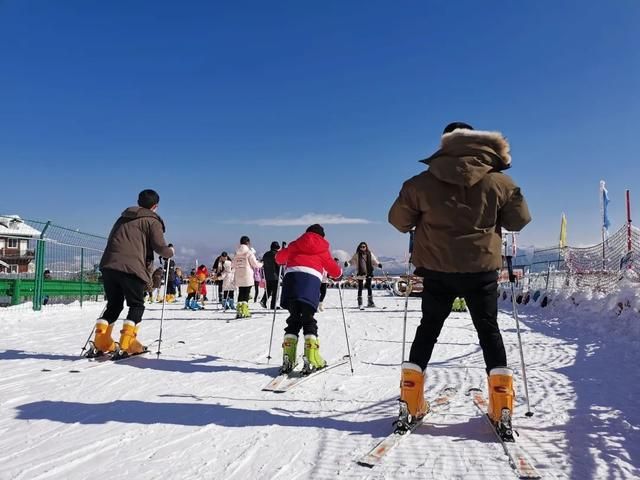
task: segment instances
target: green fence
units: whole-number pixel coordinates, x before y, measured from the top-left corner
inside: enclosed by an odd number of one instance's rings
[[[90,234],[52,223],[18,218],[12,216],[0,215],[0,243],[4,237],[4,248],[0,248],[0,258],[3,269],[0,273],[0,302],[5,305],[26,305],[31,301],[33,310],[41,310],[43,306],[78,301],[82,304],[86,300],[96,300],[104,295],[98,265],[106,244],[106,237]],[[7,246],[18,246],[17,250]]]

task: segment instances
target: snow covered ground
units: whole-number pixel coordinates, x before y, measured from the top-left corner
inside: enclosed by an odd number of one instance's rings
[[[285,312],[278,313],[271,365],[266,360],[272,316],[258,306],[252,319],[237,320],[211,305],[202,312],[183,311],[180,304],[169,305],[165,311],[163,352],[159,360],[152,354],[116,364],[90,362],[76,358],[103,305],[86,303],[84,309],[66,307],[38,313],[20,310],[0,318],[0,479],[83,479],[101,476],[142,479],[255,479],[358,478],[509,479],[516,478],[499,444],[464,392],[473,385],[486,388],[482,357],[468,314],[452,314],[445,326],[427,374],[429,398],[448,385],[460,389],[450,407],[430,416],[427,423],[388,456],[382,465],[370,470],[353,462],[389,432],[397,408],[403,315],[403,301],[376,291],[377,310],[354,310],[355,292],[347,289],[345,299],[355,373],[352,377],[348,365],[325,373],[283,395],[260,391],[277,370]],[[582,318],[578,313],[536,308],[523,309],[522,324],[533,417],[526,419],[516,334],[508,303],[502,303],[501,323],[510,360],[517,372],[518,407],[516,419],[521,441],[545,478],[614,479],[640,478],[640,339],[617,328],[615,337],[591,326],[597,322],[616,322],[616,318]],[[347,353],[337,290],[328,290],[327,311],[318,314],[322,352],[329,361]],[[149,341],[158,337],[160,305],[153,305],[146,312],[140,336]],[[409,299],[409,338],[419,321],[419,299]]]

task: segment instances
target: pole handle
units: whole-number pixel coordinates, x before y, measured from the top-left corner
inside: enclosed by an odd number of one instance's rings
[[[514,273],[512,260],[512,256],[506,256],[506,259],[508,271],[509,280],[510,282],[515,284],[516,282],[516,277]]]

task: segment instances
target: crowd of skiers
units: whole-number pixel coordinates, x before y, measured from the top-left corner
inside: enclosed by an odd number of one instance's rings
[[[435,343],[457,296],[466,300],[483,353],[488,377],[490,418],[497,423],[510,421],[514,396],[512,377],[497,321],[497,272],[502,267],[501,230],[520,231],[531,219],[525,199],[514,181],[502,172],[512,166],[508,141],[498,132],[476,131],[466,123],[453,123],[444,128],[439,149],[423,161],[429,168],[405,182],[389,213],[389,221],[400,233],[412,232],[412,261],[416,275],[423,277],[422,318],[411,347],[408,361],[401,364],[400,425],[421,417],[429,410],[424,395],[426,371]],[[320,356],[317,324],[313,315],[322,308],[323,293],[330,278],[339,279],[342,275],[341,265],[332,257],[323,227],[315,223],[290,244],[281,246],[275,241],[259,262],[248,237],[243,236],[233,258],[223,252],[214,262],[211,274],[226,308],[234,308],[234,291],[238,291],[235,309],[239,317],[250,317],[251,288],[255,288],[254,301],[258,299],[258,287],[264,279],[265,291],[260,304],[276,309],[276,291],[282,270],[281,307],[289,311],[284,335],[282,372],[289,372],[296,366],[298,338],[301,330],[304,336],[304,358],[312,369],[323,368],[326,363]],[[144,309],[144,291],[157,292],[162,273],[151,275],[148,268],[156,254],[163,258],[171,279],[167,285],[167,296],[174,295],[180,276],[168,260],[174,255],[174,249],[164,241],[164,223],[156,212],[160,197],[152,190],[144,190],[139,195],[138,206],[127,208],[113,226],[101,263],[107,306],[96,325],[91,356],[113,351],[115,357],[140,353],[144,348],[137,338]],[[355,267],[358,280],[358,304],[362,307],[362,293],[367,288],[367,305],[374,306],[371,283],[374,268],[382,266],[363,241],[351,259],[342,265]],[[189,275],[186,307],[191,308],[197,295],[206,295],[207,268],[202,266]],[[111,337],[114,324],[122,310],[125,298],[130,307],[117,343]]]

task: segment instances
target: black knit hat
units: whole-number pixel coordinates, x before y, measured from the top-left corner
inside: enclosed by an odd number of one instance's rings
[[[318,224],[313,224],[306,229],[307,234],[309,232],[317,234],[325,238],[325,234],[324,230],[322,226]]]
[[[273,241],[270,246],[270,249],[273,250],[278,250],[280,249],[280,245],[277,241]]]
[[[462,122],[454,122],[447,125],[444,130],[443,133],[444,134],[450,133],[457,129],[461,129],[474,130],[473,127],[466,123]]]

